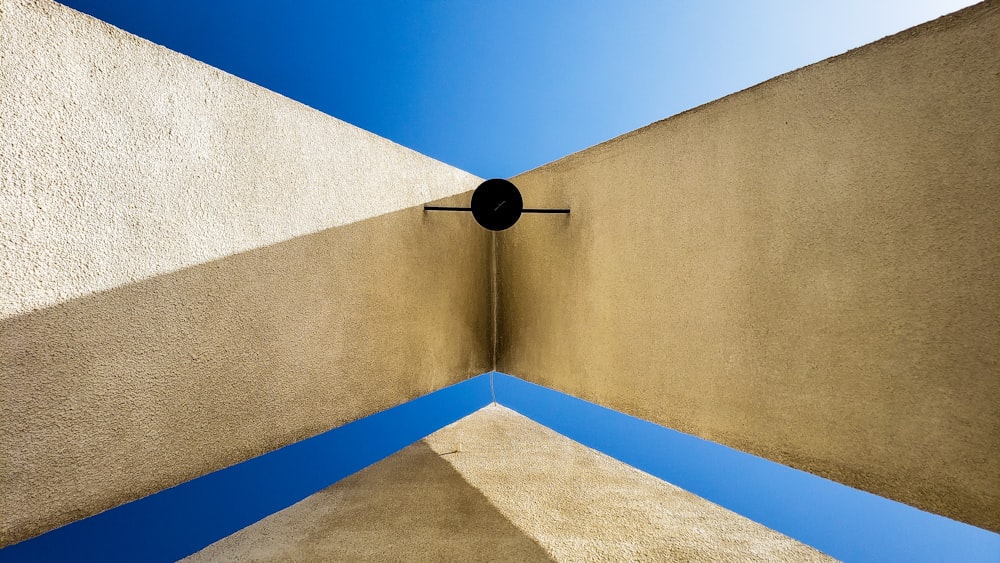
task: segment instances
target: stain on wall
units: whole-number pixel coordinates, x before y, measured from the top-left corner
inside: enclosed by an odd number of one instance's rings
[[[0,547],[390,407],[491,369],[490,237],[468,217],[426,214],[416,204],[431,199],[464,206],[478,179],[211,68],[131,36],[50,1],[0,1],[0,266]]]
[[[498,370],[686,432],[987,529],[1000,530],[1000,310],[1000,57],[1000,3],[987,2],[791,73],[631,133],[514,178],[530,207],[572,207],[572,216],[528,216],[498,236]]]

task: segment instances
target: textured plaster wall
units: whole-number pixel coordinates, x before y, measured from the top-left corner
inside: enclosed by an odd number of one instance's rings
[[[0,68],[2,104],[0,108],[0,219],[4,228],[0,248],[0,318],[189,266],[473,189],[478,183],[474,177],[199,62],[126,33],[48,0],[0,0]]]
[[[428,215],[412,205],[472,190],[479,179],[49,1],[0,0],[0,475],[0,547],[381,410],[491,368],[490,237],[468,217]],[[445,201],[464,205],[467,195]]]
[[[571,206],[571,217],[528,216],[499,236],[498,369],[650,420],[978,526],[1000,530],[1000,185],[1000,2],[987,2],[781,77],[515,177],[529,207]]]
[[[384,460],[300,502],[235,533],[182,560],[188,563],[216,561],[513,561],[834,561],[815,549],[569,439],[499,405],[490,405]]]

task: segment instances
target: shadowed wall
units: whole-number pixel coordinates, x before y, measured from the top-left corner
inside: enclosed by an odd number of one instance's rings
[[[390,407],[491,369],[490,237],[467,216],[430,216],[414,205],[435,198],[459,206],[479,179],[51,2],[0,0],[0,343],[0,547]]]
[[[499,334],[497,369],[634,415],[991,530],[1000,531],[1000,409],[1000,97],[997,93],[1000,58],[1000,4],[990,1],[781,77],[515,177],[529,207],[572,207],[571,217],[526,216],[511,230],[498,234]]]
[[[186,563],[230,561],[694,561],[833,561],[830,557],[777,532],[567,438],[495,403],[443,428],[399,452],[182,560]]]

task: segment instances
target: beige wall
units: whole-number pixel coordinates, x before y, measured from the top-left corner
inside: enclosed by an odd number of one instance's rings
[[[346,561],[569,562],[706,561],[831,562],[835,560],[813,548],[574,441],[495,403],[443,428],[399,452],[295,504],[237,532],[180,561],[187,563],[227,561]]]
[[[0,0],[0,461],[0,547],[381,410],[490,369],[490,237],[468,217],[427,215],[412,205],[472,190],[478,179],[207,66],[134,37],[53,2]],[[444,200],[465,204],[469,195]]]
[[[465,216],[425,214],[413,206],[433,199],[464,205],[476,178],[47,0],[0,0],[0,464],[0,546],[301,439],[490,369],[490,237]],[[573,216],[528,216],[499,236],[499,369],[621,410],[977,525],[998,530],[1000,362],[1000,99],[997,95],[1000,8],[994,1],[775,80],[517,177],[529,206],[572,205]]]
[[[1000,4],[991,1],[797,71],[515,177],[529,207],[572,206],[572,216],[528,216],[499,236],[499,370],[650,420],[978,526],[1000,531],[1000,220]]]

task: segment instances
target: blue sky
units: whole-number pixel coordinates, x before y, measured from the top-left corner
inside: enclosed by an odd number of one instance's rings
[[[642,126],[972,4],[968,0],[706,1],[562,1],[529,0],[428,2],[299,0],[289,2],[248,0],[62,0],[67,5],[481,177],[509,177]]]

